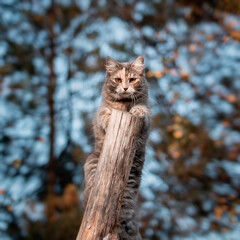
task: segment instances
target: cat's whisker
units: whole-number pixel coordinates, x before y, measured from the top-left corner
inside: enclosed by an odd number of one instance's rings
[[[134,105],[136,105],[137,97],[133,92],[134,98],[135,100]]]
[[[134,96],[135,102],[134,104],[135,106],[138,99],[136,94],[134,92]]]
[[[133,105],[135,105],[135,101],[136,101],[134,93],[131,93],[131,98],[133,101]]]
[[[131,100],[134,102],[133,95],[134,94],[130,93]]]

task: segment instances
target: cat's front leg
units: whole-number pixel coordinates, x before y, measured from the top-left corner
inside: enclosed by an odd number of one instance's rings
[[[96,119],[95,119],[98,126],[99,127],[106,132],[110,119],[111,113],[112,112],[110,108],[104,107],[100,107],[97,112]]]

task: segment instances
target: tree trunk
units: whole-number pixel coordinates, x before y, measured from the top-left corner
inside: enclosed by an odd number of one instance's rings
[[[130,114],[129,113],[116,110],[113,109],[104,142],[102,151],[99,159],[92,191],[91,191],[86,208],[82,223],[76,240],[103,240],[103,238],[108,239],[117,239],[114,231],[116,226],[121,205],[121,202],[128,179],[130,172],[134,155],[134,149],[133,142],[134,138],[139,131],[142,123],[141,119]]]
[[[55,170],[56,166],[55,161],[55,136],[56,132],[55,123],[55,103],[54,98],[56,87],[56,75],[54,69],[54,61],[56,56],[55,49],[55,40],[56,42],[54,30],[55,20],[55,11],[54,0],[51,0],[51,6],[49,10],[48,18],[49,24],[49,41],[50,55],[46,57],[48,62],[49,68],[48,94],[49,121],[49,149],[48,162],[46,170],[47,171],[46,178],[46,188],[47,192],[46,209],[46,226],[47,232],[51,231],[51,225],[50,223],[53,217],[55,211],[53,205],[54,188],[54,184],[56,176]]]

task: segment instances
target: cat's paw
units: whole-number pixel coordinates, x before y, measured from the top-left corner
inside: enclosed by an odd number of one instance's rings
[[[118,240],[118,237],[116,233],[111,233],[110,235],[110,232],[105,238],[104,236],[103,240]]]
[[[149,110],[146,106],[142,105],[135,105],[135,106],[131,108],[130,113],[135,116],[137,116],[143,118],[147,117],[149,114]]]

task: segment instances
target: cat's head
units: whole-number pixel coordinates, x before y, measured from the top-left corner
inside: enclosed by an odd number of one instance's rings
[[[141,56],[132,62],[117,62],[108,56],[106,63],[106,74],[105,89],[107,92],[107,94],[116,100],[122,100],[120,99],[130,100],[140,96],[140,95],[145,93],[147,89],[147,85],[144,76],[144,58]]]

